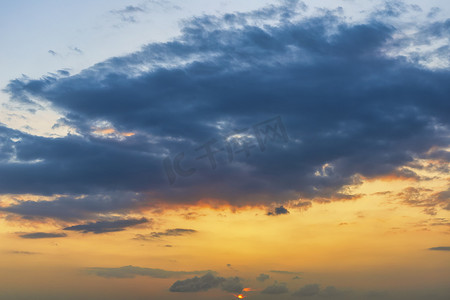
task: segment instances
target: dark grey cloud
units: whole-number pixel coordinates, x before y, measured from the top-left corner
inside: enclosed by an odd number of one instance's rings
[[[196,277],[177,281],[168,289],[172,292],[195,292],[206,291],[213,288],[220,288],[225,291],[233,293],[239,293],[242,291],[243,287],[241,283],[241,279],[237,277],[223,278],[225,277],[216,276],[212,273],[208,273],[200,277]]]
[[[156,239],[167,236],[180,236],[193,234],[197,232],[196,230],[190,229],[177,228],[173,229],[168,229],[162,232],[151,232],[151,233],[147,235],[137,234],[135,238],[135,239],[140,240],[149,240]]]
[[[76,225],[64,228],[64,230],[73,231],[79,231],[85,233],[93,233],[98,234],[112,232],[116,232],[125,230],[125,228],[147,223],[150,221],[144,217],[140,219],[123,219],[103,221],[90,222],[85,224]]]
[[[168,289],[172,292],[193,292],[206,291],[212,288],[216,288],[223,282],[224,278],[220,277],[215,277],[213,274],[209,273],[201,277],[196,277],[184,280],[177,281]]]
[[[427,157],[430,149],[449,146],[450,93],[448,69],[432,70],[405,58],[384,55],[409,43],[425,44],[448,35],[448,21],[413,24],[420,33],[396,40],[403,29],[396,19],[399,14],[415,8],[392,3],[361,23],[349,23],[337,13],[324,10],[313,16],[298,18],[304,8],[301,3],[290,1],[280,6],[271,6],[253,12],[228,14],[221,16],[200,16],[184,23],[179,37],[165,43],[153,43],[132,54],[103,61],[75,75],[65,77],[45,76],[39,79],[21,78],[11,80],[5,90],[15,104],[32,107],[37,99],[44,99],[64,116],[59,122],[75,129],[77,134],[59,138],[50,138],[31,135],[0,126],[0,193],[56,195],[75,198],[120,192],[134,194],[138,202],[153,203],[159,201],[194,203],[203,198],[224,200],[234,205],[283,203],[295,199],[339,201],[358,197],[345,193],[347,185],[361,184],[360,176],[371,178],[395,173],[415,177],[403,167],[415,159]],[[224,148],[225,136],[249,127],[234,145],[242,147],[244,141],[252,144],[248,152],[235,150],[232,162],[224,150],[216,154],[217,166],[213,170],[207,158],[196,159],[205,153],[205,143],[215,138],[214,152]],[[258,146],[252,126],[279,115],[290,139],[268,139],[264,152]],[[182,169],[170,187],[162,165],[163,158],[173,159],[183,152]],[[19,203],[2,209],[19,214],[42,214],[51,203]],[[69,214],[67,207],[76,206],[75,202],[57,198],[52,215]],[[138,203],[129,197],[109,206],[109,210],[136,209]],[[101,136],[92,131],[99,124],[106,124],[117,132],[116,136]],[[91,205],[79,207],[77,216],[102,210]],[[439,52],[423,54],[428,59]],[[134,132],[132,136],[120,136],[127,132]],[[191,167],[195,172],[187,177]]]
[[[107,278],[133,278],[137,276],[144,276],[156,278],[168,278],[179,277],[189,275],[193,275],[212,274],[212,271],[169,271],[161,269],[145,268],[133,266],[130,265],[117,268],[102,268],[96,267],[83,269],[87,274],[94,275]]]
[[[450,247],[445,247],[439,246],[441,247],[433,247],[428,249],[428,250],[439,251],[450,251]]]
[[[241,293],[243,289],[244,288],[242,283],[241,282],[241,278],[237,277],[232,277],[228,278],[224,278],[226,279],[221,283],[221,289],[227,292],[234,293]]]
[[[269,275],[262,273],[260,274],[256,277],[256,279],[257,281],[264,282],[264,281],[269,279],[270,277]]]
[[[18,235],[22,238],[27,239],[35,239],[52,238],[57,238],[64,237],[68,236],[64,233],[53,233],[39,232],[35,232],[33,233],[22,234]]]
[[[144,202],[143,195],[137,195],[133,193],[114,192],[116,193],[109,193],[88,195],[76,196],[58,196],[52,201],[30,201],[21,200],[7,207],[0,207],[0,211],[8,212],[32,217],[53,218],[58,218],[64,220],[72,220],[93,218],[97,214],[105,214],[113,211],[118,212],[126,213],[133,209],[137,209],[141,207]]]
[[[289,291],[285,284],[274,283],[273,285],[269,286],[268,285],[265,289],[261,291],[261,293],[266,294],[276,295],[281,294],[288,293]]]
[[[320,291],[320,288],[318,284],[307,284],[299,289],[299,290],[293,293],[292,295],[296,297],[308,297],[318,295]]]
[[[276,207],[273,212],[268,212],[267,215],[272,216],[278,215],[289,214],[289,211],[283,206],[279,206],[281,207]]]

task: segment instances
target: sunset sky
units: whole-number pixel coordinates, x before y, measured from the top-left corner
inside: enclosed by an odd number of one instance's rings
[[[277,300],[313,299],[450,300],[450,3],[446,0],[409,1],[347,0],[310,1],[204,0],[81,0],[0,1],[0,300],[49,300],[234,299]]]

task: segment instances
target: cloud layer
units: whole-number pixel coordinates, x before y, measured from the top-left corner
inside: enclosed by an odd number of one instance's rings
[[[125,228],[150,222],[145,218],[140,219],[123,219],[107,221],[103,221],[91,222],[84,224],[76,225],[64,228],[64,230],[71,231],[78,231],[84,233],[93,233],[98,234],[110,232],[116,232],[125,230]]]
[[[146,276],[156,278],[170,278],[183,276],[187,275],[206,274],[204,273],[212,274],[211,271],[169,271],[161,269],[145,268],[133,266],[124,266],[117,268],[102,268],[96,267],[90,268],[86,268],[85,272],[89,274],[107,278],[133,278],[137,276]]]
[[[136,235],[135,239],[140,240],[151,240],[158,239],[162,237],[173,236],[177,236],[190,235],[195,233],[198,231],[191,229],[176,228],[174,229],[168,229],[162,232],[153,232],[147,235],[144,235],[140,234]]]
[[[64,237],[68,236],[64,233],[55,233],[37,232],[33,232],[35,233],[30,233],[18,235],[22,238],[25,239],[37,239],[52,238],[57,238]]]
[[[418,158],[426,158],[430,149],[449,146],[450,94],[448,69],[429,69],[402,56],[387,55],[409,44],[426,44],[432,37],[436,39],[449,37],[448,23],[438,21],[415,25],[415,35],[399,38],[403,28],[376,17],[382,14],[395,16],[410,8],[379,10],[361,23],[351,23],[335,12],[325,10],[311,17],[303,17],[304,4],[292,1],[280,6],[271,6],[254,12],[198,17],[184,23],[181,36],[167,43],[153,43],[130,55],[108,59],[72,76],[46,76],[39,79],[20,78],[10,81],[6,89],[14,102],[30,107],[44,100],[63,116],[55,126],[69,126],[76,134],[55,138],[35,136],[0,126],[0,193],[21,194],[60,195],[51,203],[21,202],[1,210],[26,215],[46,215],[70,214],[70,207],[77,207],[72,217],[80,218],[91,212],[133,209],[143,203],[194,203],[202,199],[220,199],[236,205],[280,203],[301,198],[337,200],[356,198],[344,188],[360,183],[360,178],[372,178],[400,172],[405,176],[415,176],[401,169]],[[105,195],[122,192],[122,200],[109,202],[107,210],[102,205]],[[92,204],[84,206],[80,197],[89,197]],[[437,51],[427,54],[429,58],[439,55]],[[442,159],[449,161],[446,151]]]
[[[223,278],[225,277],[215,276],[211,273],[207,273],[201,277],[196,277],[177,281],[168,289],[172,292],[195,292],[206,291],[210,289],[220,287],[222,290],[233,293],[239,293],[242,291],[243,287],[241,283],[241,279],[237,277]]]

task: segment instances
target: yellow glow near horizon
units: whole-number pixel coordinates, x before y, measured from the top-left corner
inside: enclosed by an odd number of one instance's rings
[[[448,180],[447,176],[440,176],[431,181],[391,180],[384,178],[366,180],[361,184],[351,188],[353,193],[362,194],[357,200],[337,201],[326,203],[312,202],[312,207],[285,206],[291,214],[268,217],[266,208],[258,207],[235,208],[228,206],[215,206],[201,204],[197,206],[174,206],[165,208],[163,212],[150,208],[127,216],[135,218],[145,217],[154,221],[122,231],[102,234],[82,233],[61,230],[66,226],[71,226],[71,222],[60,220],[26,220],[10,214],[0,221],[0,236],[3,241],[0,245],[0,281],[10,284],[11,288],[19,288],[19,283],[39,290],[44,289],[48,282],[58,282],[68,290],[74,288],[62,279],[86,283],[93,291],[95,284],[103,285],[104,279],[84,274],[83,269],[93,267],[115,268],[128,265],[169,270],[213,270],[224,276],[237,276],[253,278],[258,274],[278,270],[301,272],[311,282],[319,282],[340,286],[356,286],[362,289],[408,289],[415,285],[432,287],[445,284],[450,274],[450,257],[445,253],[427,249],[450,244],[450,231],[448,226],[450,215],[448,210],[438,210],[435,215],[426,214],[420,206],[407,205],[399,195],[406,189],[414,186],[426,190],[430,196],[447,189]],[[63,232],[68,235],[62,238],[40,239],[24,239],[19,236],[29,232]],[[191,229],[197,231],[188,235],[151,237],[151,232],[161,232],[175,228]],[[18,201],[27,199],[51,201],[52,197],[23,196],[2,196],[2,205],[7,206]],[[137,277],[135,282],[153,282],[150,288],[156,293],[156,286],[163,284],[168,287],[177,279],[160,279]],[[287,281],[290,286],[296,285],[296,281],[291,282],[292,276],[271,273],[271,278]],[[18,280],[18,275],[26,270],[28,275]],[[119,279],[111,279],[118,282],[117,287],[126,288]],[[250,282],[252,286],[262,286],[257,282]],[[45,275],[38,272],[45,268]],[[420,176],[431,176],[423,172]],[[139,240],[140,236],[150,236]]]

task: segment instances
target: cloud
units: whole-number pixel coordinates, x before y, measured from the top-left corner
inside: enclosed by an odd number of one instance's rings
[[[111,212],[119,212],[126,213],[133,209],[138,209],[144,202],[142,196],[131,193],[116,192],[110,193],[75,196],[60,196],[56,197],[51,201],[20,200],[13,204],[7,207],[0,207],[0,211],[3,211],[28,216],[48,218],[58,218],[64,220],[73,220],[91,218],[96,216],[96,214],[105,214]]]
[[[77,47],[73,46],[70,46],[69,49],[74,52],[78,54],[83,54],[83,51]]]
[[[259,274],[256,278],[257,281],[264,282],[264,281],[269,279],[270,277],[269,275],[261,273],[262,274]]]
[[[450,219],[446,218],[433,218],[423,223],[428,224],[432,226],[450,226]]]
[[[319,294],[320,288],[318,284],[309,284],[302,287],[297,291],[292,294],[293,296],[300,297],[305,297],[314,296]]]
[[[432,7],[429,12],[427,16],[429,18],[433,18],[443,10],[438,7]]]
[[[241,283],[241,279],[237,277],[226,278],[213,276],[215,275],[211,273],[207,273],[201,277],[197,277],[191,278],[184,280],[178,280],[168,289],[172,292],[195,292],[206,291],[210,289],[219,287],[223,290],[229,292],[235,293],[239,293],[242,291],[243,287]]]
[[[407,187],[397,194],[397,196],[403,203],[409,206],[423,208],[423,212],[429,215],[436,215],[439,208],[443,209],[447,209],[447,207],[450,203],[449,190],[446,191],[436,192],[434,190],[423,188]]]
[[[290,203],[290,207],[297,208],[297,209],[305,211],[312,207],[312,202],[310,201],[303,201],[299,200],[301,201],[296,201],[292,203]]]
[[[281,206],[280,207],[276,207],[274,211],[275,212],[268,212],[267,215],[272,216],[276,215],[289,214],[289,212],[285,207]]]
[[[90,222],[85,224],[77,225],[72,226],[64,228],[64,230],[75,231],[79,231],[85,233],[89,233],[89,232],[97,234],[112,232],[116,232],[125,230],[125,228],[147,223],[150,221],[145,218],[139,219],[123,219],[108,221],[104,221]]]
[[[221,284],[221,289],[227,292],[234,293],[241,293],[244,287],[243,286],[239,277],[231,277],[229,278],[225,278],[225,279]]]
[[[48,53],[52,55],[52,56],[56,56],[58,54],[56,52],[52,50],[48,50]]]
[[[209,274],[213,271],[169,271],[161,269],[145,268],[133,266],[130,265],[117,268],[100,268],[96,267],[83,269],[87,274],[94,275],[101,277],[110,278],[133,278],[137,276],[145,276],[155,278],[170,278],[183,276],[188,275],[199,275],[207,273]]]
[[[201,277],[196,277],[184,280],[177,281],[168,289],[172,292],[192,292],[205,291],[219,286],[225,279],[221,277],[215,277],[213,274],[209,273]]]
[[[444,247],[440,246],[442,247],[433,247],[428,249],[428,250],[441,251],[450,251],[450,247]]]
[[[30,213],[44,214],[45,206],[53,206],[52,215],[70,214],[67,206],[78,207],[77,216],[105,211],[135,209],[141,203],[161,202],[194,204],[203,199],[218,199],[236,206],[282,204],[301,198],[307,201],[339,201],[358,198],[348,192],[348,187],[361,184],[362,180],[395,174],[416,178],[404,169],[406,165],[427,156],[430,149],[448,147],[450,118],[449,89],[450,71],[445,68],[433,68],[426,62],[435,59],[445,65],[448,61],[444,49],[423,53],[416,59],[410,55],[398,56],[413,46],[436,44],[433,40],[445,38],[448,30],[444,21],[401,23],[396,16],[413,7],[398,5],[378,9],[375,15],[359,22],[349,22],[337,13],[323,10],[312,16],[302,16],[304,5],[289,1],[282,5],[268,7],[248,13],[234,13],[221,16],[199,16],[183,23],[180,36],[166,43],[152,43],[131,54],[106,60],[68,77],[46,76],[38,79],[22,78],[11,80],[5,90],[14,104],[39,109],[39,99],[43,99],[53,108],[63,114],[61,122],[71,127],[76,134],[53,138],[26,134],[0,125],[0,194],[62,195],[67,198],[92,197],[89,205],[83,206],[62,198],[55,198],[56,203],[19,203],[2,209],[21,214],[32,206]],[[101,195],[116,193],[134,195],[103,208]],[[428,208],[429,213],[442,208],[442,202],[432,202]],[[174,184],[169,186],[168,173],[175,176]],[[205,156],[210,145],[215,159]],[[100,132],[129,133],[109,135]],[[402,32],[417,32],[405,37]]]
[[[144,11],[141,7],[137,6],[134,6],[131,5],[127,6],[123,9],[118,11],[118,12],[125,13],[144,12],[142,11]]]
[[[275,283],[274,284],[265,288],[261,293],[265,294],[269,294],[274,295],[288,293],[289,291],[285,284],[281,284]]]
[[[120,16],[120,17],[123,22],[136,23],[136,14],[145,12],[145,10],[142,6],[138,6],[129,5],[124,8],[119,10],[111,10],[110,12],[113,14]]]
[[[279,274],[286,275],[301,275],[304,273],[300,272],[287,271],[281,270],[272,270],[268,272]]]
[[[153,232],[147,235],[137,234],[135,238],[135,239],[140,240],[148,240],[157,239],[166,236],[180,236],[193,234],[197,232],[196,230],[190,229],[176,228],[174,229],[168,229],[162,232]]]
[[[35,239],[52,238],[57,238],[64,237],[68,236],[64,233],[55,233],[37,232],[35,232],[33,233],[22,234],[18,236],[25,239]]]
[[[58,75],[63,76],[69,76],[70,74],[71,73],[67,70],[59,70],[57,71]]]
[[[19,251],[15,250],[17,251],[10,251],[9,253],[13,254],[26,255],[34,255],[41,254],[37,252],[23,251]]]
[[[398,17],[410,10],[415,8],[416,7],[412,5],[408,5],[401,1],[384,1],[372,14],[373,17],[385,18],[388,17]]]

